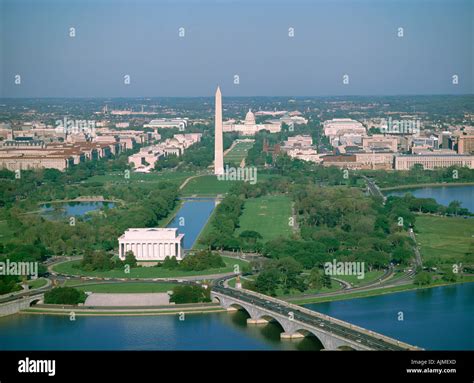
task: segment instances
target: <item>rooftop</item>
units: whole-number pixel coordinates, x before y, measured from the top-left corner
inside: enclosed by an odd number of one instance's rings
[[[165,239],[174,240],[184,237],[184,234],[178,234],[178,228],[128,228],[125,232],[120,238],[130,240],[167,240]]]

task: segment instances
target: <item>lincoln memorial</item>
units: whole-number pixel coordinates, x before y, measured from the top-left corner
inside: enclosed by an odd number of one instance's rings
[[[184,255],[183,249],[183,242],[184,234],[178,234],[177,228],[129,228],[123,235],[118,238],[119,244],[119,257],[123,261],[127,252],[132,251],[137,261],[163,261],[167,256],[171,257],[175,257],[179,260],[183,259]]]

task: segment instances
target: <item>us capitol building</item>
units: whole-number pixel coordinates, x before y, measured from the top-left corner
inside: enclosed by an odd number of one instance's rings
[[[237,132],[243,135],[247,136],[251,136],[255,135],[259,131],[266,130],[272,133],[276,133],[281,131],[281,121],[273,121],[270,123],[261,124],[257,124],[254,113],[250,109],[246,115],[244,122],[239,123],[235,123],[235,120],[231,120],[224,122],[223,127],[223,132]]]

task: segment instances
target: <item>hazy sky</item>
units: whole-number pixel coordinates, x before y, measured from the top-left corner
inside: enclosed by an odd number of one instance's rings
[[[221,84],[224,96],[297,96],[407,94],[440,94],[473,93],[474,0],[391,1],[387,0],[277,1],[230,1],[58,0],[0,0],[0,95],[4,97],[87,97],[208,96],[213,94],[216,84]],[[452,75],[459,75],[459,85],[452,85]],[[349,85],[343,85],[343,74],[349,74]],[[185,27],[185,37],[178,37],[179,27]],[[70,27],[76,28],[76,37],[69,37]],[[21,85],[15,85],[15,75],[21,75]],[[240,85],[234,85],[234,75],[240,75]],[[294,27],[294,37],[287,36],[289,27]],[[130,75],[130,85],[124,84],[124,75]],[[399,26],[404,29],[404,37],[397,36]]]

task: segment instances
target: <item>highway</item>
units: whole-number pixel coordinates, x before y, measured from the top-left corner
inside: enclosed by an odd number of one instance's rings
[[[225,286],[226,277],[215,281],[212,290],[225,295],[273,312],[288,317],[293,313],[294,320],[311,326],[318,327],[322,330],[344,338],[344,339],[351,340],[367,347],[373,350],[383,350],[400,351],[409,349],[403,346],[391,343],[360,331],[356,329],[349,328],[338,323],[319,317],[316,312],[312,315],[306,312],[287,306],[284,301],[280,304],[273,300],[266,300],[255,295],[248,293],[243,290],[239,290]]]

